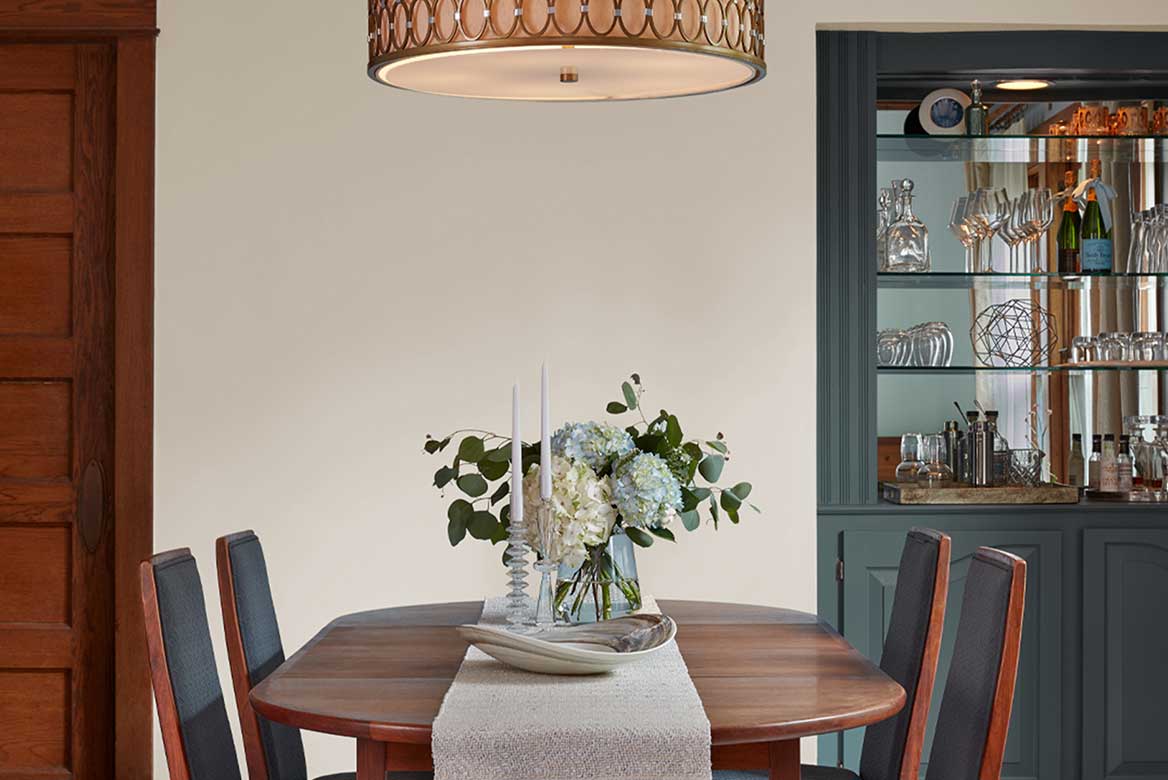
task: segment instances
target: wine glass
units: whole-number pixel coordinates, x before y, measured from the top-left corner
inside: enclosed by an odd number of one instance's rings
[[[1029,273],[1037,273],[1042,271],[1041,259],[1045,256],[1045,252],[1040,251],[1042,238],[1046,237],[1054,220],[1054,200],[1051,189],[1044,187],[1034,190],[1032,218],[1033,236],[1031,240],[1033,245],[1032,259],[1025,271]]]
[[[975,239],[966,220],[970,197],[966,195],[958,198],[954,202],[948,227],[965,249],[965,267],[966,273],[971,273],[974,269],[973,248]]]

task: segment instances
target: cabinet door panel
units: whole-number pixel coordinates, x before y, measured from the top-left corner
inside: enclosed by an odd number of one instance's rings
[[[1026,608],[1018,680],[1002,777],[1032,780],[1062,780],[1060,763],[1061,671],[1061,532],[1012,530],[953,531],[950,587],[937,681],[932,704],[921,769],[923,778],[931,746],[936,716],[944,691],[970,559],[978,546],[998,547],[1023,557],[1028,563]],[[869,658],[878,661],[890,616],[904,534],[899,531],[845,531],[843,544],[845,568],[842,626],[843,635]],[[863,730],[855,730],[844,735],[844,764],[850,768],[857,769]]]
[[[1163,617],[1168,598],[1168,530],[1089,529],[1084,531],[1084,680],[1083,747],[1084,777],[1093,780],[1168,780],[1168,741],[1165,736],[1168,689],[1168,624]]]

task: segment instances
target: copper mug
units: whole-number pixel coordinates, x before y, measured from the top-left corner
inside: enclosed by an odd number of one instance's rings
[[[1081,104],[1075,112],[1074,123],[1078,135],[1093,136],[1103,136],[1111,134],[1110,113],[1105,105],[1099,103]]]
[[[1148,134],[1148,115],[1143,105],[1125,105],[1118,108],[1115,115],[1115,134],[1129,136],[1141,136]]]
[[[1168,135],[1168,107],[1161,107],[1155,110],[1150,123],[1152,133],[1158,135]]]

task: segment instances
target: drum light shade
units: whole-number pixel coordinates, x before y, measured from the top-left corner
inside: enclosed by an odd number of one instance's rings
[[[763,3],[759,0],[371,0],[369,20],[369,75],[378,82],[408,90],[461,97],[554,101],[620,100],[678,96],[714,92],[752,83],[765,76]]]

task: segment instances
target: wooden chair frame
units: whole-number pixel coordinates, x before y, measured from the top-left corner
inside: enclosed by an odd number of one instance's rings
[[[946,612],[950,577],[951,537],[934,529],[912,528],[909,533],[920,533],[938,542],[938,552],[931,606],[921,667],[919,672],[899,775],[899,780],[918,780],[925,735],[938,665],[941,642]]]
[[[991,706],[989,726],[978,776],[980,780],[999,780],[1003,763],[1015,689],[1021,643],[1026,587],[1026,562],[1018,556],[995,548],[980,547],[975,554],[1011,569],[1011,583],[1002,648],[994,697]]]
[[[154,570],[156,566],[185,557],[193,557],[187,547],[157,554],[139,565],[142,604],[145,622],[145,631],[154,695],[168,767],[170,780],[190,780],[186,751],[184,746],[163,638]]]
[[[269,776],[266,755],[260,734],[259,717],[250,703],[251,688],[237,605],[233,571],[230,556],[230,548],[236,542],[251,539],[259,539],[251,529],[218,538],[215,543],[219,593],[229,665],[240,724],[249,776],[254,780],[267,780]]]

